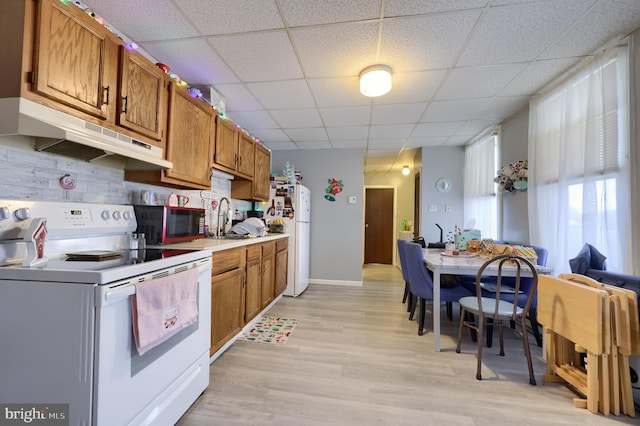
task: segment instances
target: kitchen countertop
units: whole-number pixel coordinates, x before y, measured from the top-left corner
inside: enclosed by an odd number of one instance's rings
[[[265,236],[240,239],[223,239],[205,238],[183,243],[178,243],[153,247],[184,249],[206,249],[214,252],[260,243],[277,240],[290,237],[288,233],[270,233]]]

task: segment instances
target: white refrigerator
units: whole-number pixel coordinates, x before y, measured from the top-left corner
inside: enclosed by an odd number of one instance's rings
[[[282,219],[284,223],[284,232],[289,234],[288,273],[287,286],[283,295],[297,297],[305,291],[309,283],[309,276],[310,226],[310,190],[302,185],[298,184],[272,184],[270,191],[270,198],[267,205],[265,218],[269,224],[275,219]]]

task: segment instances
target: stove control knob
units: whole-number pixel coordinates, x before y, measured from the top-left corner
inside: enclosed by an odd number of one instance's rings
[[[114,220],[120,220],[121,218],[121,212],[119,211],[114,211],[112,215]]]
[[[29,208],[27,207],[23,207],[25,208],[20,208],[15,211],[15,216],[18,220],[22,221],[30,218],[31,217],[31,213]]]
[[[133,218],[132,217],[130,211],[125,211],[123,214],[123,216],[124,220],[129,221]]]
[[[101,212],[101,218],[104,220],[108,220],[110,219],[110,215],[109,211],[105,210]]]
[[[3,207],[1,208],[0,209],[0,220],[5,220],[9,218],[10,218],[10,212],[8,208],[7,207]]]

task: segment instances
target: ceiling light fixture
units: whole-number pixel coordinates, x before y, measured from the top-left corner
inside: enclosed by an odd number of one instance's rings
[[[406,166],[403,166],[402,170],[402,174],[406,176],[410,174],[410,169],[408,165],[404,165]]]
[[[389,92],[392,86],[392,71],[390,67],[386,65],[379,64],[377,65],[373,65],[366,68],[360,73],[360,92],[364,95],[370,97],[376,97],[381,96]]]

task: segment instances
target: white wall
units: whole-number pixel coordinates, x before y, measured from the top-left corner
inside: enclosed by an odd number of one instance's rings
[[[320,283],[350,285],[362,285],[363,247],[363,167],[364,149],[334,149],[332,150],[310,150],[272,151],[272,172],[281,174],[286,162],[292,164],[296,170],[300,170],[303,177],[302,184],[311,189],[311,218],[310,279],[312,283]],[[344,188],[333,203],[325,198],[328,180],[334,178],[343,181]],[[348,196],[356,196],[356,204],[348,204]]]
[[[510,192],[499,193],[502,203],[502,221],[501,238],[510,242],[530,243],[529,237],[528,206],[527,191]],[[528,118],[529,110],[527,106],[503,122],[502,126],[501,162],[500,166],[528,159]]]
[[[440,235],[440,230],[435,226],[436,222],[444,229],[443,237],[446,242],[448,232],[452,232],[455,226],[463,227],[463,202],[464,147],[456,146],[454,147],[422,147],[421,186],[421,233],[427,242],[438,242]],[[436,180],[444,176],[452,181],[452,189],[446,193],[439,193],[436,188]],[[433,212],[429,212],[429,205],[435,205],[437,210]],[[451,212],[445,212],[445,205],[451,205]]]

